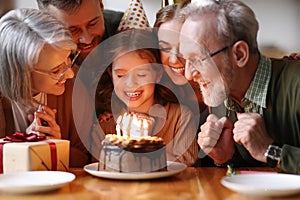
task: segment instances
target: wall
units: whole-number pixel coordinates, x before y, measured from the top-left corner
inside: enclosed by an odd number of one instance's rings
[[[260,47],[276,47],[271,49],[271,51],[279,51],[280,54],[284,54],[294,52],[300,52],[300,36],[298,36],[300,32],[300,24],[298,20],[300,19],[300,1],[298,0],[241,0],[252,8],[255,12],[260,25],[258,36],[258,40]],[[161,0],[143,0],[143,4],[149,20],[150,24],[153,25],[155,19],[155,15],[156,11],[160,8],[161,4]],[[129,0],[103,0],[106,9],[111,9],[125,11],[129,3]],[[35,1],[36,0],[15,0],[15,7],[37,7]],[[2,3],[5,0],[0,0],[1,5]]]
[[[37,5],[36,0],[5,0],[8,1],[13,1],[15,5],[16,8],[28,7],[33,8],[37,8]]]
[[[298,20],[300,19],[300,1],[298,0],[242,0],[255,11],[257,19],[260,24],[258,35],[258,41],[260,46],[263,47],[271,46],[277,47],[278,50],[281,50],[287,53],[296,52],[300,52],[300,35],[299,37],[300,29],[300,24]]]
[[[0,0],[0,17],[5,13],[11,9],[14,8],[14,4],[13,1],[4,0]]]

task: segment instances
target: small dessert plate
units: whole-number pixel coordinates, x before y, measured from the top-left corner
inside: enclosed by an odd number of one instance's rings
[[[121,172],[120,172],[98,171],[98,162],[87,165],[84,168],[85,171],[94,176],[110,179],[127,180],[139,180],[154,179],[172,176],[177,174],[181,172],[187,168],[186,164],[176,162],[168,161],[167,162],[167,171],[153,172],[148,173],[140,172],[129,173]]]
[[[18,194],[44,192],[48,192],[57,189],[74,180],[75,179],[75,175],[71,173],[67,172],[57,171],[28,171],[24,172],[18,172],[6,174],[0,174],[0,190],[1,192]]]
[[[242,174],[230,176],[222,178],[221,183],[224,186],[230,189],[243,195],[249,196],[262,197],[274,197],[287,196],[296,194],[300,193],[300,175],[282,174],[272,174],[268,173],[266,174]]]

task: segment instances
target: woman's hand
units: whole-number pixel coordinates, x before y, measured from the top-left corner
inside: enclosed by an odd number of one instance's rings
[[[35,132],[37,132],[41,134],[45,134],[48,138],[62,139],[61,138],[60,126],[57,124],[55,116],[56,112],[56,111],[54,108],[53,110],[47,106],[43,105],[44,106],[40,106],[38,110],[34,113],[34,117],[33,121],[30,126],[26,129],[26,133]],[[30,120],[30,116],[28,116],[29,118]]]

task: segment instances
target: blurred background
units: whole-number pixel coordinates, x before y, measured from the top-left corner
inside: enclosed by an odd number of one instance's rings
[[[300,24],[298,20],[300,20],[300,0],[241,0],[252,8],[255,12],[260,25],[258,36],[258,40],[261,51],[266,54],[273,57],[281,57],[284,55],[294,52],[300,52]],[[0,0],[0,16],[9,10],[15,8],[30,7],[37,8],[36,0]],[[162,0],[143,0],[142,2],[150,23],[153,26],[156,11],[162,6]],[[111,9],[121,11],[125,11],[128,5],[130,0],[102,0],[106,9]]]

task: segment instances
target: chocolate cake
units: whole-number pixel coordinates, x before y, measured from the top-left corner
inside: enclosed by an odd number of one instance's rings
[[[138,119],[131,112],[130,117],[126,117],[127,114],[124,115],[122,119],[130,120],[124,123],[124,120],[117,120],[117,129],[121,127],[121,129],[117,130],[118,134],[108,134],[102,142],[99,161],[99,170],[104,171],[131,172],[144,172],[167,171],[166,148],[162,138],[147,135],[150,133],[151,127],[149,123],[145,126],[145,124],[138,127],[133,127],[133,125],[137,123],[132,123],[133,118]],[[139,119],[144,121],[139,114]],[[149,117],[146,121],[150,122],[149,121]],[[154,121],[150,120],[151,124]],[[125,129],[126,134],[123,134]],[[147,130],[144,129],[147,127]]]

